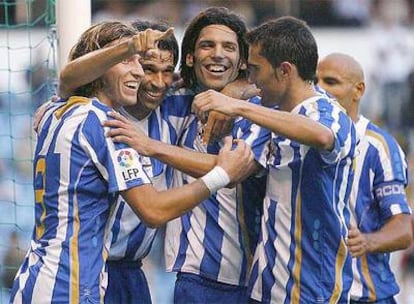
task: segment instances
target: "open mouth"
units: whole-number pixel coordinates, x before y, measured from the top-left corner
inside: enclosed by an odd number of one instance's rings
[[[134,81],[127,81],[129,82],[125,82],[124,85],[128,88],[133,90],[137,90],[138,88],[138,84],[139,86],[138,82]]]
[[[207,64],[209,65],[205,65],[205,69],[206,69],[211,73],[222,73],[228,70],[229,68],[227,66],[219,64]]]
[[[159,92],[143,91],[149,96],[155,98],[159,98],[163,96],[163,92]]]
[[[142,94],[142,97],[155,101],[157,101],[162,98],[163,98],[164,94],[164,91],[160,92],[148,91],[144,90],[140,90],[140,93],[138,94]]]

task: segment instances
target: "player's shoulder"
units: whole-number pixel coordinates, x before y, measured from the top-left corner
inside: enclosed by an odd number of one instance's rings
[[[378,149],[386,150],[390,152],[401,149],[395,137],[387,131],[387,130],[368,120],[366,124],[365,136],[369,143]]]
[[[162,112],[167,111],[173,113],[180,112],[184,112],[186,113],[190,111],[191,107],[195,94],[192,90],[185,88],[181,88],[177,89],[170,89],[167,93],[162,102],[160,106]]]
[[[315,94],[311,97],[308,98],[303,101],[293,110],[294,112],[303,113],[308,116],[316,113],[320,116],[327,117],[331,117],[337,120],[341,117],[346,119],[342,119],[343,122],[348,121],[349,125],[352,122],[348,115],[346,115],[346,111],[339,103],[336,99],[326,94],[315,91]]]
[[[103,121],[110,119],[108,115],[109,111],[114,111],[114,109],[105,104],[101,102],[96,98],[90,98],[79,96],[73,96],[67,99],[59,101],[61,104],[54,112],[54,116],[58,119],[64,119],[67,125],[71,125],[75,124],[78,125],[82,125],[81,129],[85,132],[89,132],[93,129],[102,129],[101,125]]]

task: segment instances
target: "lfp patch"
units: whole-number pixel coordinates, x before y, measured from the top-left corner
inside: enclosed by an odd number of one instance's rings
[[[122,150],[118,155],[117,160],[120,166],[125,167],[123,168],[128,168],[134,165],[134,158],[132,153],[130,151],[126,150]]]
[[[123,179],[127,182],[138,178],[142,178],[141,173],[140,173],[142,168],[139,159],[139,155],[134,150],[130,149],[124,149],[119,151],[117,156],[117,160]]]

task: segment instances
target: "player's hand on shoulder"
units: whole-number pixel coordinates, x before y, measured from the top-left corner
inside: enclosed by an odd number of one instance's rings
[[[198,117],[202,117],[210,111],[214,110],[230,116],[235,116],[234,110],[239,102],[238,100],[211,89],[198,94],[195,96],[193,101],[192,108],[194,112]]]
[[[53,95],[50,100],[44,103],[40,106],[38,107],[33,116],[33,131],[34,129],[35,133],[38,133],[39,126],[42,119],[44,115],[49,104],[52,103],[56,102],[60,99],[59,98],[57,95]]]
[[[107,114],[111,117],[115,119],[106,120],[103,124],[104,127],[108,127],[110,128],[106,133],[106,137],[111,137],[114,142],[120,142],[124,143],[128,145],[135,150],[140,154],[146,156],[150,156],[151,152],[151,139],[139,129],[130,121],[119,113],[112,111]]]

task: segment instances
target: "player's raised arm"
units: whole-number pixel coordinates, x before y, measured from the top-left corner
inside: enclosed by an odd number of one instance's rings
[[[319,149],[328,150],[332,149],[334,142],[334,136],[331,130],[325,126],[305,116],[283,111],[276,110],[246,102],[226,96],[213,90],[208,90],[197,95],[194,100],[193,104],[193,108],[197,115],[203,115],[203,113],[214,110],[232,116],[242,116],[253,122],[274,132],[307,145],[315,147]]]
[[[173,34],[173,27],[164,32],[150,29],[138,33],[134,36],[122,42],[117,43],[115,42],[104,48],[94,51],[70,61],[61,71],[59,77],[59,97],[66,98],[74,94],[75,90],[81,86],[91,82],[103,75],[107,70],[116,64],[128,59],[130,57],[136,55],[142,56],[147,52],[155,52],[158,46],[159,41]],[[72,49],[70,57],[77,51]]]

